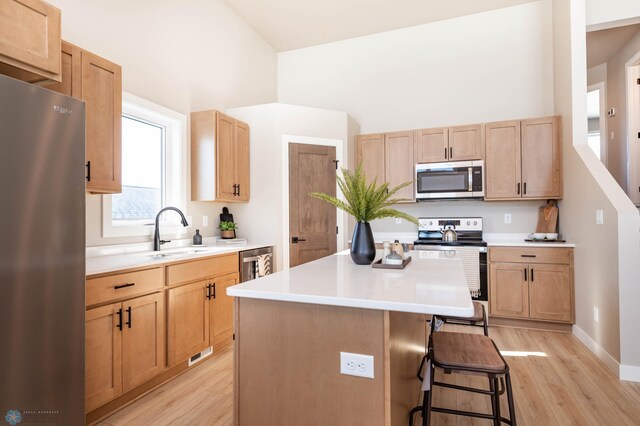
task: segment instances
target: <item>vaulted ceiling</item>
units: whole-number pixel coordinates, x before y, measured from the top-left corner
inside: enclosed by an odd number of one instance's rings
[[[535,0],[348,0],[224,0],[277,51],[284,51],[397,29],[473,14],[530,2]]]

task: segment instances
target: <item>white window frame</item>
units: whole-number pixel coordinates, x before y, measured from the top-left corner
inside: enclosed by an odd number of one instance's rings
[[[122,114],[131,116],[164,127],[165,145],[164,159],[165,199],[166,206],[173,206],[178,208],[187,216],[187,120],[186,116],[131,94],[123,92]],[[135,221],[126,225],[114,224],[112,220],[112,195],[102,195],[102,238],[141,236],[153,235],[154,229],[154,220]],[[160,221],[163,234],[181,235],[187,233],[187,228],[182,226],[178,214],[164,214]]]

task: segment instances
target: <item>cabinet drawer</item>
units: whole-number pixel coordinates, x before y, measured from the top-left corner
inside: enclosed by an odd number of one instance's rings
[[[127,298],[157,290],[161,290],[163,286],[163,273],[162,268],[155,268],[153,269],[113,275],[104,277],[88,279],[86,283],[86,305],[89,306],[113,300]]]
[[[543,263],[548,264],[570,264],[571,256],[571,248],[536,248],[514,247],[493,247],[489,249],[489,258],[490,262],[528,263],[529,264]]]
[[[167,285],[171,286],[194,281],[214,276],[238,272],[238,256],[235,252],[234,254],[222,256],[167,266],[166,270],[167,278]]]

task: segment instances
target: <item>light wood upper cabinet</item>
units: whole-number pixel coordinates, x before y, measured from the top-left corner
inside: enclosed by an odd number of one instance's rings
[[[518,318],[567,323],[574,323],[573,272],[573,252],[571,248],[535,248],[513,247],[490,247],[489,252],[490,314],[497,317]]]
[[[112,305],[91,309],[86,312],[85,323],[86,382],[85,387],[86,411],[88,412],[98,407],[116,397],[122,393],[122,339],[121,335],[122,321],[122,306],[120,302]]]
[[[561,154],[559,132],[559,122],[558,117],[547,117],[545,118],[522,120],[521,125],[521,140],[523,197],[530,198],[541,198],[545,199],[562,197],[561,174]]]
[[[561,158],[559,131],[559,117],[547,117],[543,118],[486,124],[486,138],[485,169],[486,183],[485,200],[533,199],[550,199],[562,197]]]
[[[397,132],[385,134],[359,135],[356,139],[356,165],[362,162],[364,172],[369,182],[376,178],[378,185],[384,182],[388,182],[391,188],[402,183],[415,180],[414,145],[415,132],[409,132]],[[415,202],[414,185],[410,185],[397,193],[396,197],[404,199],[408,202]]]
[[[521,196],[521,168],[520,121],[509,121],[498,123],[486,124],[486,154],[485,159],[486,199],[506,199],[517,198]]]
[[[124,317],[123,334],[123,360],[122,364],[123,376],[123,392],[126,392],[154,377],[165,369],[164,297],[162,293],[156,293],[124,302],[122,307]]]
[[[390,188],[392,188],[406,182],[415,180],[414,157],[414,132],[398,132],[385,134],[385,162],[386,182],[388,182]],[[415,201],[415,188],[413,183],[395,194],[395,197],[411,201]]]
[[[0,73],[32,83],[57,82],[61,81],[61,10],[42,0],[1,0],[0,5]]]
[[[424,129],[416,131],[416,138],[415,161],[417,163],[443,162],[448,160],[449,146],[449,130],[446,128],[437,128],[435,129]]]
[[[121,160],[122,90],[122,71],[120,66],[71,44],[62,41],[62,79],[60,83],[44,86],[52,90],[85,101],[87,180],[87,192],[99,194],[121,193]]]
[[[483,158],[483,144],[482,125],[471,125],[467,126],[461,126],[449,128],[449,138],[448,161],[455,161],[478,160]]]
[[[82,51],[82,87],[81,91],[82,97],[86,104],[86,157],[89,169],[88,173],[87,190],[92,193],[121,193],[121,143],[122,105],[122,74],[120,66],[106,60],[86,51]]]
[[[168,361],[170,367],[177,365],[210,346],[209,336],[210,318],[210,288],[211,280],[205,280],[171,289],[167,292],[168,296]]]
[[[368,183],[376,179],[378,184],[382,183],[386,179],[385,168],[385,138],[384,134],[372,134],[370,135],[358,135],[356,138],[356,166],[361,163],[363,172],[367,178]]]
[[[250,138],[250,131],[248,125],[218,111],[212,110],[191,113],[191,161],[192,201],[221,201],[244,202],[249,201],[250,191],[249,152]]]
[[[225,294],[228,287],[238,284],[238,274],[236,273],[215,278],[213,281],[214,286],[211,300],[210,319],[210,343],[215,350],[229,343],[232,339],[234,327],[233,310],[233,297]]]

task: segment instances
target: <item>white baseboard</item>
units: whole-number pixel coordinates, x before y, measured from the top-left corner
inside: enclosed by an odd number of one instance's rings
[[[640,382],[640,367],[638,366],[629,365],[621,364],[620,367],[620,372],[619,379],[627,381]]]
[[[574,324],[572,328],[573,335],[585,345],[589,350],[595,354],[616,377],[620,378],[621,374],[621,364],[614,358],[603,348],[585,332],[581,328]]]

